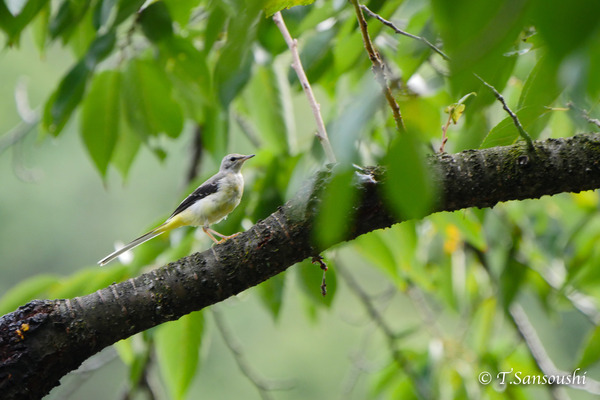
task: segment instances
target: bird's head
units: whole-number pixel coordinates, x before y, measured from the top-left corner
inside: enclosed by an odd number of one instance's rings
[[[248,155],[243,155],[233,153],[235,154],[230,154],[224,157],[220,167],[220,171],[230,171],[235,173],[239,172],[244,162],[250,158],[254,157],[254,154]]]

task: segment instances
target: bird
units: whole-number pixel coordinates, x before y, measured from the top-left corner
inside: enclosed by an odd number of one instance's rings
[[[222,220],[239,205],[243,194],[244,182],[241,169],[245,161],[255,156],[254,154],[249,155],[235,154],[228,155],[223,158],[218,172],[199,186],[196,190],[186,197],[165,222],[157,227],[110,254],[97,263],[101,266],[105,265],[125,252],[163,233],[182,226],[201,226],[204,232],[216,243],[221,243],[240,234],[238,233],[227,236],[213,230],[209,226]],[[214,235],[218,236],[222,239],[217,240]]]

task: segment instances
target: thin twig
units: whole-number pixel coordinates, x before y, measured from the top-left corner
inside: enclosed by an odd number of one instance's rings
[[[326,296],[327,294],[326,277],[326,273],[328,269],[327,264],[323,261],[323,257],[319,255],[313,256],[311,263],[315,264],[319,264],[320,267],[323,271],[322,281],[320,287],[322,296]]]
[[[572,371],[565,371],[558,369],[546,351],[534,327],[531,323],[526,313],[520,305],[513,303],[509,309],[509,313],[519,333],[527,345],[537,364],[545,375],[560,376],[571,376],[575,373]],[[600,382],[589,377],[585,376],[582,386],[574,383],[564,385],[572,388],[582,390],[592,394],[600,395]],[[581,376],[584,371],[577,375]]]
[[[336,270],[346,283],[352,292],[358,297],[365,307],[369,315],[385,336],[393,358],[400,368],[409,378],[412,382],[421,399],[428,399],[432,398],[431,394],[428,387],[413,369],[409,362],[398,348],[397,343],[398,336],[387,323],[380,312],[375,306],[366,292],[362,288],[354,278],[341,263],[336,263]]]
[[[26,83],[24,79],[20,79],[17,84],[15,90],[14,97],[15,95],[15,102],[18,114],[24,122],[31,124],[35,124],[38,119],[38,112],[34,110],[30,107]]]
[[[572,375],[574,371],[568,372],[559,370],[547,353],[535,329],[524,310],[517,302],[513,302],[510,306],[506,317],[511,321],[520,337],[525,343],[536,364],[545,375],[562,376]],[[467,244],[467,248],[473,252],[484,269],[487,273],[496,289],[499,285],[498,281],[491,272],[491,267],[488,262],[482,251],[472,246]],[[600,382],[592,379],[586,376],[582,386],[574,385],[566,385],[573,388],[580,389],[595,394],[600,394]],[[553,397],[558,399],[562,398],[566,395],[563,390],[550,387]]]
[[[503,108],[509,115],[512,119],[521,137],[526,141],[529,148],[532,149],[534,148],[532,139],[522,126],[517,116],[508,106],[503,96],[493,86],[488,83],[477,74],[473,73],[476,78],[478,79],[493,92],[496,98],[500,101],[503,106]]]
[[[273,20],[281,32],[291,52],[293,61],[292,66],[296,73],[311,106],[317,126],[317,131],[316,135],[321,144],[330,163],[336,163],[337,161],[328,137],[323,119],[320,112],[320,106],[317,102],[307,77],[302,66],[297,47],[297,40],[292,38],[279,11],[273,15]]]
[[[244,116],[232,109],[232,117],[237,123],[240,128],[247,138],[255,148],[260,148],[262,145],[261,141],[257,133],[256,134],[256,129],[248,119]]]
[[[600,120],[599,120],[595,118],[591,118],[589,115],[589,111],[582,109],[578,107],[572,102],[568,102],[567,105],[567,109],[574,109],[580,112],[583,118],[589,123],[594,125],[599,128],[600,128]]]
[[[0,154],[23,139],[28,134],[35,128],[40,121],[39,115],[38,118],[33,122],[27,122],[23,121],[18,125],[0,138]]]
[[[413,39],[419,40],[425,44],[441,56],[446,60],[450,59],[445,53],[433,44],[426,38],[409,33],[400,29],[388,20],[373,12],[365,5],[360,5],[361,8],[370,16],[378,20],[395,31],[398,34],[406,36]]]
[[[248,362],[241,348],[241,346],[234,337],[220,311],[213,307],[210,308],[217,328],[227,347],[231,352],[237,364],[241,371],[256,388],[263,400],[272,400],[271,391],[276,390],[286,389],[290,387],[290,383],[280,383],[276,385],[263,379],[251,366]]]
[[[493,86],[489,84],[478,75],[473,73],[483,84],[493,91],[494,95],[502,104],[504,109],[512,119],[521,137],[526,141],[529,148],[533,150],[533,143],[532,139],[522,126],[517,116],[508,106],[504,98]],[[426,39],[409,33],[402,30],[397,27],[391,22],[385,19],[379,15],[373,12],[363,5],[359,7],[368,13],[371,17],[375,18],[392,29],[397,33],[420,41],[424,43],[437,53],[441,55],[445,60],[450,60],[449,56],[435,46]],[[594,123],[598,122],[598,126],[600,127],[600,121],[586,118],[590,123]],[[357,8],[357,0],[351,0]]]
[[[405,132],[405,127],[398,103],[394,98],[390,88],[387,83],[384,65],[379,55],[375,49],[369,35],[366,21],[362,12],[362,10],[357,0],[350,0],[354,7],[359,24],[365,48],[373,65],[373,71],[376,78],[381,87],[387,101],[392,111],[397,128],[399,132]]]
[[[447,131],[452,121],[452,114],[450,111],[448,118],[446,122],[442,127],[442,142],[440,146],[439,151],[440,153],[444,153],[445,149],[445,146],[448,140],[447,133]]]

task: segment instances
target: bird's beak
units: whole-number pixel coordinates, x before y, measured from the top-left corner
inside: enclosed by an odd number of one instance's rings
[[[244,161],[245,161],[255,156],[256,155],[252,154],[250,155],[245,156],[241,159]]]

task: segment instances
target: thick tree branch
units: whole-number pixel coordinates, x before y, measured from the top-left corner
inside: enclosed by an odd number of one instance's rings
[[[223,300],[278,274],[297,262],[321,252],[326,248],[311,240],[314,216],[320,205],[320,195],[330,176],[329,172],[323,170],[291,200],[267,218],[237,237],[204,252],[194,254],[135,278],[108,287],[86,296],[70,299],[33,301],[0,319],[0,391],[4,399],[38,399],[50,391],[66,373],[76,368],[86,359],[110,344],[144,330]],[[438,189],[438,203],[433,212],[455,210],[468,207],[490,207],[501,201],[537,198],[562,192],[572,192],[600,188],[600,134],[534,142],[533,151],[523,144],[480,150],[469,150],[455,155],[441,154],[430,157],[430,168]],[[359,179],[359,201],[348,217],[352,222],[344,240],[350,240],[366,232],[391,226],[402,221],[387,210],[380,186],[387,184],[384,168],[365,168],[373,179]]]

